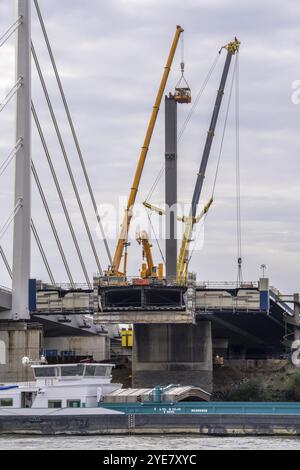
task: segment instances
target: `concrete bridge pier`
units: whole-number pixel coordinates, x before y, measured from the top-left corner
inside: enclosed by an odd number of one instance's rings
[[[200,387],[209,392],[212,392],[213,376],[212,346],[211,321],[201,321],[196,324],[138,324],[134,325],[134,335],[132,365],[132,384],[134,388],[145,387],[153,387],[157,385],[167,385],[171,384],[192,385]]]
[[[41,325],[34,323],[7,321],[0,321],[0,383],[13,383],[19,381],[29,381],[33,379],[32,371],[30,367],[24,367],[22,364],[22,358],[25,356],[33,360],[38,360],[40,357],[40,353],[42,333],[42,329]]]

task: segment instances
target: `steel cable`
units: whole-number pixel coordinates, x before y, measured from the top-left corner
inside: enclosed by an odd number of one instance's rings
[[[178,134],[178,143],[180,143],[185,131],[188,126],[195,111],[203,94],[210,79],[217,64],[220,55],[219,51],[213,62],[203,83],[198,93],[197,93],[195,101],[189,113],[180,130]],[[145,200],[147,202],[150,200],[160,180],[164,172],[164,164],[163,164],[152,186],[151,187]]]
[[[31,228],[34,236],[41,255],[46,269],[50,280],[53,286],[55,286],[56,285],[53,274],[51,269],[45,252],[40,238],[37,231],[36,227],[32,219],[31,220]]]
[[[235,108],[236,130],[236,202],[237,224],[237,244],[238,266],[238,272],[237,281],[238,287],[243,282],[242,263],[242,231],[241,208],[241,189],[240,166],[240,148],[239,125],[239,115],[240,111],[239,107],[239,55],[237,52],[236,61],[236,97]]]
[[[37,128],[44,150],[52,175],[59,197],[69,228],[80,262],[83,271],[87,282],[90,286],[90,283],[86,268],[83,260],[79,245],[69,215],[59,183],[56,174],[51,158],[40,124],[35,108],[32,102],[32,111],[33,115]],[[48,206],[47,201],[44,194],[43,200],[44,206],[46,205],[48,209],[46,210],[48,215],[49,221],[52,220],[53,221],[50,210]],[[67,269],[69,279],[72,284],[74,284],[70,271]],[[43,192],[40,182],[38,185],[40,192]],[[63,252],[60,251],[63,259],[65,259]],[[33,164],[33,170],[36,175],[36,172]],[[65,263],[65,268],[67,265]]]
[[[22,85],[23,79],[21,76],[16,83],[9,92],[4,99],[2,103],[0,103],[0,111],[1,113],[4,109],[9,103]]]
[[[23,138],[20,138],[17,143],[11,151],[3,163],[1,164],[0,169],[0,177],[1,177],[13,159],[22,145]]]
[[[62,84],[50,43],[48,36],[39,5],[37,0],[34,0],[35,5],[38,16],[44,37],[50,58],[56,78],[57,82],[68,120],[81,165],[90,196],[96,217],[101,233],[104,243],[108,258],[111,266],[113,263],[111,253],[108,245],[101,219],[99,214],[97,205],[89,177],[86,167],[81,149],[75,129],[67,101]]]
[[[31,46],[32,50],[32,54],[35,62],[38,73],[42,86],[54,126],[61,149],[68,172],[72,185],[76,198],[80,211],[82,218],[94,256],[99,272],[102,276],[102,270],[98,256],[91,233],[85,214],[84,210],[79,193],[71,167],[59,128],[58,124],[49,95],[42,72],[39,63],[33,44]],[[85,274],[87,282],[89,283],[87,273]]]
[[[11,279],[12,279],[13,275],[12,270],[6,256],[4,251],[1,245],[0,246],[0,254],[2,258],[8,273]]]
[[[19,16],[19,17],[11,26],[0,38],[0,48],[3,46],[12,35],[15,32],[22,22],[22,16]]]

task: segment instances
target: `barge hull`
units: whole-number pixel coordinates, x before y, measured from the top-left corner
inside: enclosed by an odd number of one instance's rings
[[[192,434],[205,435],[228,436],[238,435],[243,436],[295,436],[300,435],[300,415],[231,415],[225,414],[205,415],[178,414],[174,415],[148,414],[128,415],[124,414],[92,415],[72,416],[65,415],[51,416],[0,416],[0,435],[8,434],[31,435],[99,435],[122,434],[126,435],[159,434]]]

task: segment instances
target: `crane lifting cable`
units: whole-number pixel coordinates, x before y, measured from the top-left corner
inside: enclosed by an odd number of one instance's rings
[[[224,142],[228,124],[229,113],[231,104],[234,87],[234,83],[236,85],[235,92],[235,102],[236,110],[235,108],[236,132],[235,130],[236,138],[236,184],[237,228],[237,244],[238,266],[238,274],[237,285],[239,286],[243,280],[242,273],[242,254],[241,231],[241,222],[240,199],[240,182],[239,159],[239,98],[238,100],[239,93],[239,75],[238,71],[239,57],[239,51],[237,51],[234,69],[232,77],[227,105],[224,122],[220,146],[218,156],[217,163],[213,185],[211,199],[214,199],[215,191],[220,167],[220,163],[223,152]],[[198,238],[200,235],[200,231],[198,236],[194,242],[194,246],[190,254],[188,263],[190,263],[196,247]],[[203,224],[205,223],[208,213],[206,213],[203,220]]]
[[[191,95],[191,91],[186,79],[184,75],[185,68],[184,55],[184,32],[181,37],[181,49],[182,53],[181,62],[180,67],[181,65],[181,77],[177,84],[175,88],[174,99],[177,102],[182,104],[185,103],[191,103],[192,98]]]
[[[236,200],[237,222],[237,258],[238,263],[237,286],[239,287],[243,281],[242,264],[242,231],[241,208],[241,192],[240,169],[240,152],[239,121],[239,116],[240,112],[239,107],[239,58],[237,54],[236,61],[236,73],[235,110],[236,132]]]
[[[151,228],[152,232],[153,232],[158,249],[159,249],[160,255],[164,265],[166,265],[165,257],[164,257],[162,249],[160,245],[158,235],[157,237],[156,231],[152,222],[151,217],[151,213],[150,215],[148,211],[147,213],[147,215]]]
[[[238,55],[238,51],[237,51],[234,70],[232,75],[232,79],[230,87],[229,95],[227,105],[224,122],[221,140],[218,156],[215,174],[212,191],[212,199],[214,199],[215,190],[219,172],[221,159],[223,151],[224,142],[227,129],[228,120],[233,91],[234,84],[236,77],[236,67]]]
[[[208,162],[215,133],[216,126],[222,102],[229,70],[232,58],[239,49],[240,42],[236,38],[224,47],[227,51],[227,54],[222,74],[220,85],[218,89],[209,129],[206,140],[199,169],[192,199],[190,211],[189,215],[186,219],[185,229],[179,256],[177,270],[177,279],[180,284],[185,284],[187,278],[190,247],[194,226],[207,212],[212,202],[212,198],[205,207],[200,216],[196,217],[197,210],[204,182]]]

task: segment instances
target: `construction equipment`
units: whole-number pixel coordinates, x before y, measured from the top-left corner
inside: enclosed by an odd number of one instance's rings
[[[153,247],[150,243],[148,235],[146,231],[142,231],[136,235],[136,239],[139,244],[143,246],[143,259],[146,259],[147,263],[143,263],[140,275],[142,279],[153,278],[163,279],[163,265],[161,262],[158,267],[154,266],[153,258],[151,248]]]
[[[130,194],[126,208],[124,218],[122,225],[113,260],[113,264],[106,273],[107,276],[118,277],[126,277],[126,269],[124,269],[124,273],[120,272],[120,267],[125,247],[127,243],[129,229],[133,214],[133,207],[135,203],[144,166],[148,152],[153,132],[157,118],[161,102],[164,92],[180,36],[183,31],[182,26],[177,26],[175,34],[167,62],[160,85],[153,109],[147,130],[146,135],[139,159],[133,183],[131,189]]]
[[[191,92],[190,88],[184,76],[184,70],[185,66],[184,62],[181,62],[181,72],[182,74],[180,79],[178,83],[175,88],[174,98],[177,102],[182,104],[187,103],[191,103],[192,99]],[[183,82],[185,86],[181,86]]]
[[[212,202],[212,198],[205,207],[200,216],[196,217],[196,213],[205,177],[206,170],[209,157],[213,140],[215,134],[215,130],[224,93],[226,83],[231,62],[233,55],[238,52],[240,43],[235,37],[234,41],[223,47],[227,50],[227,55],[221,79],[220,85],[218,90],[209,130],[207,136],[199,171],[196,182],[189,216],[186,220],[186,224],[181,247],[178,263],[177,272],[177,281],[181,284],[185,284],[187,279],[189,260],[190,262],[189,252],[189,248],[195,224],[206,214]],[[221,52],[223,48],[219,51]]]
[[[177,282],[182,285],[186,283],[190,258],[189,249],[195,224],[197,224],[207,213],[213,202],[213,198],[211,198],[205,206],[201,213],[197,217],[196,213],[205,177],[206,170],[218,118],[231,61],[232,57],[239,49],[240,42],[235,38],[234,40],[220,50],[225,49],[227,50],[227,55],[220,84],[217,94],[217,96],[209,129],[202,157],[200,168],[196,182],[189,216],[178,217],[176,219],[185,223],[185,228],[179,256],[177,266]],[[161,215],[165,215],[166,211],[147,202],[143,202],[145,207]]]

